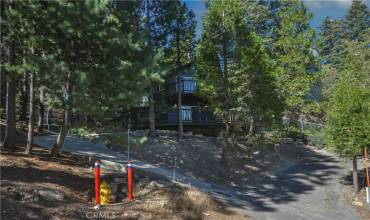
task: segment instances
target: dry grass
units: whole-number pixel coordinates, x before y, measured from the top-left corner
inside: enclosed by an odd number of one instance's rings
[[[228,219],[241,220],[249,220],[249,217],[236,212],[228,208],[207,194],[200,191],[194,188],[185,188],[174,185],[169,185],[171,186],[152,190],[148,190],[148,188],[138,191],[137,197],[133,203],[125,205],[126,215],[135,216],[136,219],[170,219],[193,220],[199,219],[216,220],[224,220]]]
[[[358,212],[363,219],[366,220],[370,219],[370,210],[369,206],[366,201],[366,191],[364,187],[362,188],[358,194],[354,198],[354,192],[353,185],[346,185],[344,189],[344,194],[347,201],[351,206],[355,207]]]

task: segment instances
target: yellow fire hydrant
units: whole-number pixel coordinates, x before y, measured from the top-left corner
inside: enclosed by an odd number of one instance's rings
[[[103,181],[100,186],[100,191],[101,205],[108,205],[109,203],[110,196],[111,194],[111,190],[109,186],[106,181]]]

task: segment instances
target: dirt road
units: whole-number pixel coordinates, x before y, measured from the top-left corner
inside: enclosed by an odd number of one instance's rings
[[[292,219],[329,220],[333,219],[340,220],[352,220],[361,219],[358,213],[351,207],[347,203],[343,195],[343,177],[350,173],[350,168],[349,163],[344,162],[323,151],[308,149],[302,159],[302,160],[287,168],[280,170],[274,174],[255,184],[247,187],[247,190],[240,191],[234,190],[233,193],[238,194],[240,199],[246,203],[242,204],[238,202],[233,205],[238,207],[256,219],[267,220],[282,220],[280,219],[288,220]]]

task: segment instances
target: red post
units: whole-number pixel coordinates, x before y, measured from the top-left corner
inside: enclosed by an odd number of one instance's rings
[[[133,192],[133,182],[132,184],[133,178],[133,168],[131,162],[132,161],[128,161],[128,167],[127,171],[128,179],[128,200],[130,201],[134,199]]]
[[[95,193],[96,201],[96,205],[100,205],[100,169],[101,163],[100,161],[96,161],[95,164]]]
[[[367,183],[367,187],[370,187],[369,171],[368,170],[368,156],[367,147],[365,147],[364,152],[365,171],[366,172],[365,174]]]

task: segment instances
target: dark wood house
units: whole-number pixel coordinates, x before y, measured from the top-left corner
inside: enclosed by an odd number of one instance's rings
[[[213,134],[217,131],[221,124],[221,121],[207,108],[207,100],[202,99],[199,95],[198,90],[198,83],[193,73],[193,69],[190,67],[183,71],[183,73],[179,76],[172,76],[167,78],[164,83],[156,88],[154,93],[155,107],[156,111],[155,122],[156,129],[178,129],[179,121],[179,111],[178,106],[179,92],[181,92],[181,101],[182,105],[181,110],[181,118],[183,125],[184,131],[192,131],[196,133],[202,133]],[[142,106],[132,110],[131,115],[131,123],[133,129],[145,129],[149,127],[149,108],[147,104],[143,104]]]

